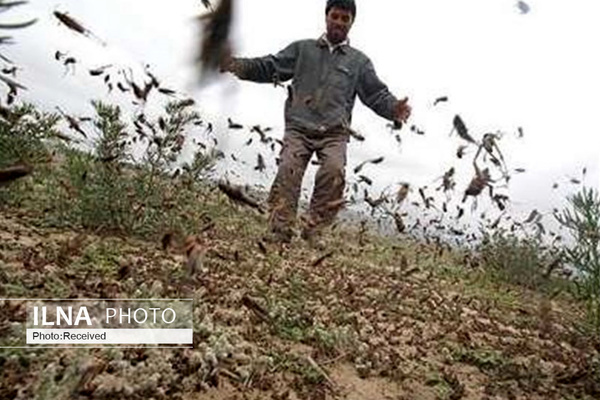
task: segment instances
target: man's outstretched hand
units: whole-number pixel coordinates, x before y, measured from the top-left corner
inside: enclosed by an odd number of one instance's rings
[[[222,54],[219,60],[219,70],[221,73],[233,71],[232,70],[234,67],[234,60],[232,56],[231,51],[228,47]]]
[[[220,60],[219,70],[222,74],[228,72],[233,74],[238,77],[242,76],[241,75],[241,64],[236,58],[231,55],[231,51],[228,49],[223,55]]]
[[[394,113],[394,120],[400,123],[403,123],[407,121],[411,114],[412,109],[408,102],[408,96],[403,99],[398,101],[395,106]]]

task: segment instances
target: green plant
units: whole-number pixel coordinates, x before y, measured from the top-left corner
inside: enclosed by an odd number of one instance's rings
[[[574,240],[573,244],[565,248],[565,259],[576,272],[575,280],[577,289],[577,295],[586,302],[589,321],[596,334],[600,333],[600,251],[599,247],[600,241],[600,197],[597,190],[584,187],[581,191],[567,198],[569,205],[560,212],[554,215],[560,224],[568,230]]]
[[[472,349],[461,346],[451,347],[452,357],[455,361],[472,365],[477,367],[483,371],[490,371],[497,370],[505,364],[506,360],[502,353],[489,349]]]
[[[149,137],[149,143],[146,149],[143,159],[145,164],[149,165],[152,172],[166,172],[170,171],[178,160],[184,145],[185,137],[184,135],[186,130],[190,125],[201,121],[200,115],[196,111],[190,110],[190,103],[182,101],[174,101],[168,103],[165,107],[165,114],[158,117],[156,122],[147,122],[146,126],[151,127],[151,134]]]
[[[131,201],[128,195],[132,186],[129,179],[123,172],[124,164],[128,157],[129,149],[127,141],[126,125],[122,121],[119,107],[104,104],[100,102],[92,102],[96,112],[95,126],[97,139],[92,153],[83,150],[65,146],[59,150],[63,159],[55,170],[48,174],[44,187],[48,191],[43,195],[45,208],[57,224],[75,226],[90,229],[98,229],[122,231],[131,225],[130,218]]]
[[[551,267],[558,256],[556,250],[545,246],[538,235],[531,235],[519,236],[514,233],[501,229],[497,229],[492,232],[484,232],[483,240],[477,248],[484,266],[495,275],[504,281],[533,289],[541,289],[548,281],[548,277],[552,271]]]
[[[96,112],[94,123],[94,146],[92,151],[65,146],[56,149],[62,161],[46,176],[37,197],[37,203],[41,204],[30,208],[44,210],[43,217],[50,225],[80,227],[96,231],[125,233],[145,237],[162,234],[166,231],[193,231],[201,210],[199,200],[206,189],[197,183],[204,179],[216,162],[216,152],[197,151],[192,161],[178,169],[187,130],[201,120],[198,114],[189,109],[189,103],[177,101],[167,104],[164,113],[153,122],[143,117],[144,126],[136,120],[137,137],[131,135],[119,107],[95,101],[93,105]],[[134,153],[141,154],[137,161]],[[146,127],[139,132],[138,126]]]
[[[25,164],[33,167],[33,179],[27,179],[16,181],[8,187],[0,187],[0,205],[20,206],[28,198],[32,198],[32,189],[37,181],[46,173],[52,160],[53,138],[62,137],[56,127],[61,118],[57,115],[38,111],[32,104],[23,104],[4,110],[3,118],[0,118],[0,169],[17,164]]]
[[[129,148],[128,135],[126,129],[126,125],[122,120],[120,107],[105,104],[99,101],[91,101],[97,115],[94,125],[99,133],[99,138],[96,145],[95,151],[99,161],[103,162],[105,165],[114,167],[128,160]]]
[[[6,118],[0,118],[0,168],[20,162],[35,165],[42,163],[46,163],[50,157],[50,152],[44,143],[45,140],[57,136],[56,126],[60,120],[59,115],[40,112],[32,104],[23,104],[14,107],[8,111]]]

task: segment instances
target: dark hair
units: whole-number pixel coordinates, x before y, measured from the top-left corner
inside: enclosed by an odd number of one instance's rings
[[[331,8],[336,7],[340,8],[341,9],[349,11],[353,16],[353,19],[357,18],[356,17],[356,5],[354,0],[327,0],[326,10],[326,14],[328,14]]]

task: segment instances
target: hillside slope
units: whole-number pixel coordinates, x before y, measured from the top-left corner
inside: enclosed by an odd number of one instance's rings
[[[92,233],[45,227],[23,210],[5,209],[0,215],[0,297],[5,298],[190,298],[194,298],[194,349],[48,349],[42,350],[0,349],[0,399],[126,398],[141,399],[297,399],[590,399],[599,397],[597,354],[591,342],[574,328],[581,315],[578,305],[561,296],[551,300],[540,294],[494,282],[484,271],[463,265],[464,255],[405,240],[383,239],[349,230],[333,232],[328,238],[329,250],[318,253],[299,241],[286,248],[258,243],[265,226],[264,217],[231,204],[220,195],[213,195],[204,206],[213,212],[214,225],[199,238],[206,252],[200,273],[188,278],[178,242],[165,251],[160,244],[122,236],[99,236]],[[24,333],[24,301],[0,301],[0,343],[7,346]]]

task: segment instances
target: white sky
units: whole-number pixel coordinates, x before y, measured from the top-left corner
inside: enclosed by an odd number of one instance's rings
[[[568,182],[570,177],[581,178],[582,167],[587,166],[586,184],[599,187],[600,125],[596,110],[600,89],[598,49],[600,4],[597,0],[528,0],[531,12],[521,15],[514,0],[421,0],[357,1],[357,20],[350,34],[351,44],[370,56],[380,77],[398,97],[409,96],[413,111],[412,122],[427,132],[422,137],[403,129],[401,148],[386,128],[386,122],[357,101],[352,125],[368,138],[364,143],[353,142],[349,149],[349,183],[354,179],[350,170],[364,159],[385,155],[385,163],[364,169],[375,180],[378,190],[404,180],[416,185],[438,186],[433,181],[454,165],[459,171],[456,199],[460,198],[472,174],[470,162],[474,149],[461,161],[454,156],[458,146],[464,143],[455,136],[448,137],[454,115],[459,113],[477,139],[487,132],[507,132],[500,144],[510,168],[527,168],[527,173],[512,176],[510,193],[516,208],[550,210],[565,194],[578,188]],[[276,127],[276,136],[282,137],[284,89],[238,81],[227,75],[220,83],[199,91],[192,62],[200,38],[192,17],[203,11],[200,0],[180,0],[169,2],[154,0],[37,0],[19,10],[3,14],[3,18],[38,17],[38,24],[16,34],[18,44],[6,52],[22,67],[20,78],[30,89],[25,97],[51,109],[57,104],[76,114],[90,114],[89,99],[98,98],[128,105],[129,98],[116,93],[109,96],[101,81],[88,75],[87,69],[110,63],[139,70],[147,62],[166,85],[194,96],[203,112],[223,128],[228,115],[246,125],[261,124]],[[239,2],[235,31],[236,55],[259,56],[279,51],[293,40],[319,36],[324,30],[325,0],[295,1],[257,0]],[[54,10],[67,11],[109,44],[105,47],[68,30],[51,15]],[[270,175],[263,176],[251,170],[256,161],[256,149],[242,154],[249,166],[229,165],[248,183],[256,181],[268,186],[275,168],[271,159]],[[75,75],[65,74],[63,66],[52,58],[56,50],[67,51],[79,60]],[[222,144],[228,152],[237,152],[250,133],[225,133]],[[433,107],[433,100],[440,96],[449,96],[449,102]],[[525,139],[515,139],[518,126],[524,127]],[[561,184],[560,190],[551,190],[553,181]],[[309,188],[310,173],[304,183]]]

